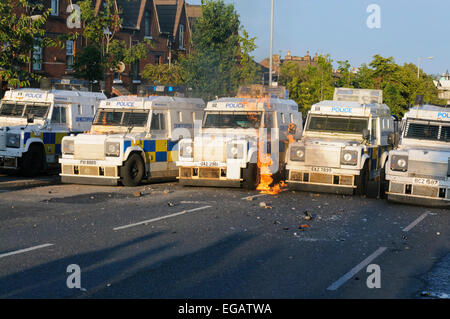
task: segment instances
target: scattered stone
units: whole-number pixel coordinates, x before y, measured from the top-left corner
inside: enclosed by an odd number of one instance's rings
[[[402,238],[403,240],[407,240],[409,238],[405,235],[403,235]]]
[[[302,225],[301,226],[300,224],[299,229],[303,231],[307,229],[308,227],[309,229],[309,225],[305,224]]]
[[[283,230],[288,231],[290,229],[288,227],[284,227]]]
[[[274,220],[274,224],[277,225],[282,224],[280,222],[276,220],[275,222]]]
[[[132,194],[136,197],[141,197],[142,195],[142,193],[138,191],[136,192],[135,192]]]
[[[435,234],[439,236],[440,234],[440,232],[438,232]]]
[[[170,202],[168,202],[168,206],[170,207],[174,207],[176,205],[174,203]]]
[[[259,207],[264,208],[268,207],[267,206],[265,202],[260,202],[259,205]]]
[[[162,192],[165,194],[169,194],[171,192],[167,189],[166,189]]]
[[[312,220],[313,217],[311,213],[307,211],[304,211],[304,220],[308,221]]]

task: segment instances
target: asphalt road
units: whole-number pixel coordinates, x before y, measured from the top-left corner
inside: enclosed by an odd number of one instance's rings
[[[285,191],[276,196],[264,195],[239,189],[203,188],[182,187],[176,183],[149,184],[134,188],[73,185],[60,185],[54,176],[41,177],[41,183],[31,184],[22,178],[0,176],[0,298],[274,298],[423,298],[422,291],[448,294],[450,289],[450,215],[448,210],[392,204],[382,200],[355,197]],[[67,267],[73,264],[80,265],[82,289],[69,289],[66,284],[68,276]],[[381,288],[367,288],[368,264],[380,265]],[[312,220],[305,220],[305,210],[312,215]]]

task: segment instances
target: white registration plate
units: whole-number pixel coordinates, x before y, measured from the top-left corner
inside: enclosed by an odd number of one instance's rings
[[[80,165],[97,165],[97,161],[93,160],[80,160]]]
[[[204,161],[200,163],[200,166],[203,167],[215,167],[219,166],[219,162],[215,161]]]
[[[415,178],[414,180],[414,184],[424,185],[435,186],[439,185],[439,181],[430,179],[420,178]]]
[[[332,171],[332,169],[327,167],[312,167],[311,170],[312,172],[325,173],[331,173]]]

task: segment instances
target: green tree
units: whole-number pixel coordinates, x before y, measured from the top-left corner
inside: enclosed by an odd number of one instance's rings
[[[152,64],[147,64],[143,72],[143,78],[148,79],[152,84],[169,85],[179,85],[183,83],[183,76],[182,72],[183,72],[181,65],[177,63],[175,63],[170,66],[167,64],[154,65]]]
[[[241,28],[239,16],[236,12],[233,4],[225,4],[223,0],[202,0],[202,16],[197,20],[192,36],[192,45],[193,53],[180,60],[184,71],[186,84],[192,87],[196,93],[207,101],[217,96],[235,95],[240,83],[249,84],[255,77],[255,71],[249,54],[254,48],[254,38],[249,38],[247,33]]]
[[[95,11],[95,2],[88,0],[83,0],[78,3],[81,10],[81,19],[84,28],[81,35],[88,41],[89,45],[83,48],[81,52],[75,59],[74,72],[75,76],[83,78],[90,76],[89,80],[95,79],[96,80],[100,79],[100,75],[94,76],[98,70],[103,72],[101,74],[104,78],[105,72],[115,71],[121,62],[127,64],[131,64],[147,56],[148,50],[151,45],[150,41],[141,42],[137,44],[128,46],[125,41],[117,39],[116,35],[119,31],[123,22],[120,16],[122,13],[115,0],[104,0],[103,4],[98,12]],[[94,47],[100,54],[99,64],[94,63],[93,59],[89,57],[89,51],[96,54]]]
[[[43,48],[48,47],[57,47],[62,46],[62,42],[55,38],[51,38],[46,36],[44,27],[51,9],[44,9],[43,1],[11,0],[0,0],[0,77],[12,87],[18,87],[29,86],[32,80],[39,81],[41,77],[39,75],[29,71],[29,65],[33,62],[32,55],[34,48],[38,46]]]

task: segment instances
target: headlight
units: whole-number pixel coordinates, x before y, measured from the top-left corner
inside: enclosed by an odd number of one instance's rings
[[[358,151],[350,150],[342,150],[341,153],[341,164],[343,165],[347,165],[356,166],[358,161]]]
[[[306,154],[304,146],[292,146],[290,150],[290,158],[292,161],[303,162],[305,161],[305,154]]]
[[[105,145],[105,155],[109,157],[119,157],[120,155],[120,142],[106,142]]]
[[[20,134],[12,133],[8,133],[6,143],[7,147],[15,148],[19,148],[20,146],[20,142],[21,138]]]
[[[63,140],[62,147],[62,151],[63,155],[73,155],[74,153],[74,140]]]
[[[193,144],[191,143],[185,143],[180,145],[180,157],[189,158],[193,157]]]
[[[242,159],[244,156],[244,146],[245,145],[241,144],[232,143],[227,145],[227,158],[232,159]]]
[[[391,159],[391,170],[395,171],[399,171],[406,172],[408,169],[408,159],[409,159],[407,155],[393,155]]]

